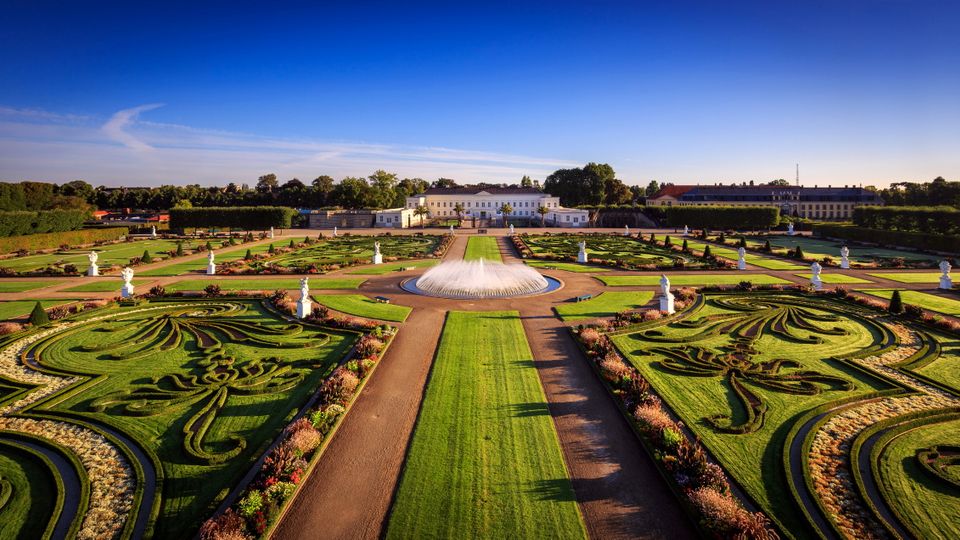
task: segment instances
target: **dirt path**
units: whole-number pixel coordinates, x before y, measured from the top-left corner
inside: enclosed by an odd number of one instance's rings
[[[331,441],[324,455],[272,536],[277,539],[316,538],[378,538],[384,528],[422,398],[424,387],[443,323],[444,311],[439,309],[416,309],[408,318],[385,357]]]

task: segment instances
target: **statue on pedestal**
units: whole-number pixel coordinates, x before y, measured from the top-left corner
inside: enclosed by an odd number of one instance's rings
[[[788,223],[787,233],[789,236],[793,236],[795,234],[794,229],[794,225],[791,221],[790,223]]]
[[[300,298],[297,302],[297,317],[303,319],[309,316],[312,311],[312,303],[309,296],[309,289],[308,278],[305,277],[300,280]]]
[[[274,228],[272,225],[269,230],[269,238],[271,239],[275,238],[275,235]]]
[[[626,236],[630,236],[630,230],[629,225],[625,225],[625,227],[623,235]]]
[[[738,262],[737,264],[738,270],[746,270],[746,265],[745,256],[746,252],[744,247],[740,247],[738,250]]]
[[[514,233],[514,226],[515,225],[511,224],[509,226],[509,231],[510,235],[513,235]]]
[[[849,256],[849,249],[847,246],[843,246],[840,251],[841,257],[841,263],[840,265],[841,269],[850,269]]]
[[[88,276],[93,277],[99,276],[99,270],[97,262],[98,260],[98,253],[95,251],[91,251],[87,256],[89,263],[87,274]]]
[[[586,242],[582,240],[579,244],[579,251],[577,259],[577,263],[587,263],[588,259],[586,251]]]
[[[952,267],[950,263],[946,260],[942,260],[939,265],[942,274],[939,280],[939,289],[952,289],[952,279],[950,275]]]
[[[811,264],[811,285],[816,291],[822,290],[822,282],[821,278],[822,266],[816,261]]]
[[[216,275],[216,266],[214,262],[215,256],[214,251],[210,250],[207,255],[208,263],[206,274],[209,275]]]
[[[670,281],[664,273],[660,280],[661,294],[659,298],[659,307],[660,311],[669,314],[675,313],[674,300],[674,296],[670,291]]]
[[[338,235],[338,230],[336,226],[334,226],[333,231],[333,237],[337,237]]]
[[[121,298],[130,298],[134,296],[134,286],[132,282],[134,275],[134,270],[129,267],[124,267],[120,274],[124,284],[121,290]]]
[[[373,264],[382,264],[383,260],[382,259],[382,255],[380,251],[380,244],[379,240],[374,242],[374,247]]]
[[[157,236],[156,228],[157,227],[153,226],[151,228],[151,236],[152,238],[156,238]]]
[[[683,232],[683,236],[688,236],[689,234],[689,227],[686,225],[684,225]]]

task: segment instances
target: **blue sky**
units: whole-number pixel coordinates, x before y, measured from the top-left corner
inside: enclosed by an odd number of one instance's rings
[[[80,177],[96,185],[223,184],[229,181],[252,182],[261,174],[275,171],[282,179],[369,174],[377,168],[430,179],[445,175],[463,181],[515,181],[525,173],[541,179],[555,169],[595,161],[611,163],[624,181],[645,184],[652,179],[685,183],[792,178],[798,161],[804,184],[886,184],[897,180],[960,179],[960,3],[901,0],[802,2],[498,2],[437,4],[392,2],[247,3],[242,2],[142,3],[14,1],[5,5],[0,48],[0,179],[67,181]]]

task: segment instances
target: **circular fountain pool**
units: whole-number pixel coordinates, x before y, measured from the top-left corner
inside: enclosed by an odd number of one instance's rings
[[[429,270],[419,277],[405,281],[400,285],[406,291],[423,295],[448,298],[466,299],[504,298],[546,293],[559,289],[563,284],[558,280],[542,275],[531,267],[521,264],[503,264],[487,262],[481,259],[477,261],[455,261],[445,262]]]

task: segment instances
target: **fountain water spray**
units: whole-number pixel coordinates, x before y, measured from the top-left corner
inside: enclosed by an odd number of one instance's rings
[[[420,277],[405,284],[405,288],[422,294],[452,298],[498,298],[528,295],[547,291],[559,287],[559,282],[548,279],[532,268],[522,264],[508,264],[491,263],[481,259],[474,261],[455,261],[445,262],[427,271]]]

